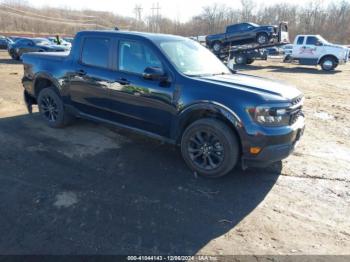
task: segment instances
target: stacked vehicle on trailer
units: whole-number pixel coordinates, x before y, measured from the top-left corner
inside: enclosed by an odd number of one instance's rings
[[[228,62],[233,60],[237,64],[251,64],[256,60],[267,60],[269,53],[269,49],[283,46],[284,54],[283,62],[296,63],[303,65],[311,65],[316,66],[320,65],[324,71],[329,71],[333,70],[339,65],[347,63],[349,59],[350,51],[349,47],[333,44],[329,42],[319,35],[297,35],[292,45],[289,42],[288,23],[282,22],[277,26],[260,26],[253,23],[244,23],[228,26],[225,33],[221,34],[209,35],[206,38],[206,44],[220,59]]]

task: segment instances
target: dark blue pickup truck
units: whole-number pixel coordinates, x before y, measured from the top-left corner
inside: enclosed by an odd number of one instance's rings
[[[278,26],[261,26],[254,23],[241,23],[228,26],[225,33],[210,35],[206,36],[206,45],[216,53],[218,53],[225,47],[231,45],[235,45],[250,44],[255,43],[259,45],[266,45],[272,42],[288,42],[288,28],[286,23],[282,23]]]
[[[32,104],[38,104],[40,113],[49,126],[57,128],[69,124],[74,118],[78,117],[123,127],[180,146],[182,155],[188,166],[194,171],[203,176],[214,177],[225,175],[239,163],[245,168],[249,166],[264,166],[287,157],[293,150],[304,131],[304,119],[302,111],[303,94],[294,87],[257,77],[232,72],[208,50],[199,44],[189,39],[177,36],[119,31],[84,31],[77,34],[71,53],[32,53],[23,55],[24,71],[23,84],[25,89],[24,96],[30,111]]]

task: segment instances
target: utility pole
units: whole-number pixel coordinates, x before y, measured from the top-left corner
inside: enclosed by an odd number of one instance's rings
[[[142,11],[143,9],[141,5],[135,5],[134,12],[135,14],[136,26],[135,26],[137,30],[139,26],[140,21],[141,23],[142,17]]]
[[[141,5],[135,5],[134,11],[135,15],[135,19],[138,21],[141,21],[142,17],[142,11],[143,9]]]
[[[155,20],[155,31],[158,32],[160,31],[159,25],[160,19],[160,10],[161,8],[158,1],[155,5],[153,2],[152,6],[151,11],[152,9],[152,20],[156,19]]]

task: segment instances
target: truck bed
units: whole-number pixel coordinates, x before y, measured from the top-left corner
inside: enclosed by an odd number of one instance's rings
[[[59,61],[60,60],[64,60],[69,56],[70,52],[69,51],[67,52],[39,52],[27,53],[22,55],[22,59],[24,60],[28,58],[30,59],[35,58],[39,58],[39,59],[43,58],[48,59],[52,61],[53,60]]]

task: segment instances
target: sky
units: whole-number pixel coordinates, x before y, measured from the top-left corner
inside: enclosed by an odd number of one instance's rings
[[[55,7],[66,7],[72,9],[89,9],[103,11],[111,11],[116,14],[133,17],[135,16],[134,11],[135,5],[141,5],[143,9],[143,14],[147,15],[151,14],[152,4],[154,7],[158,1],[160,8],[160,13],[165,16],[171,19],[177,19],[180,21],[184,22],[188,20],[193,16],[199,14],[204,6],[210,5],[216,3],[239,8],[240,6],[240,0],[120,0],[94,0],[92,1],[82,0],[27,0],[30,4],[36,7],[50,6]],[[306,1],[300,0],[255,0],[258,6],[261,5],[265,5],[265,6],[283,2],[290,3],[299,3],[304,5]],[[322,0],[326,2],[337,1],[339,0]]]

